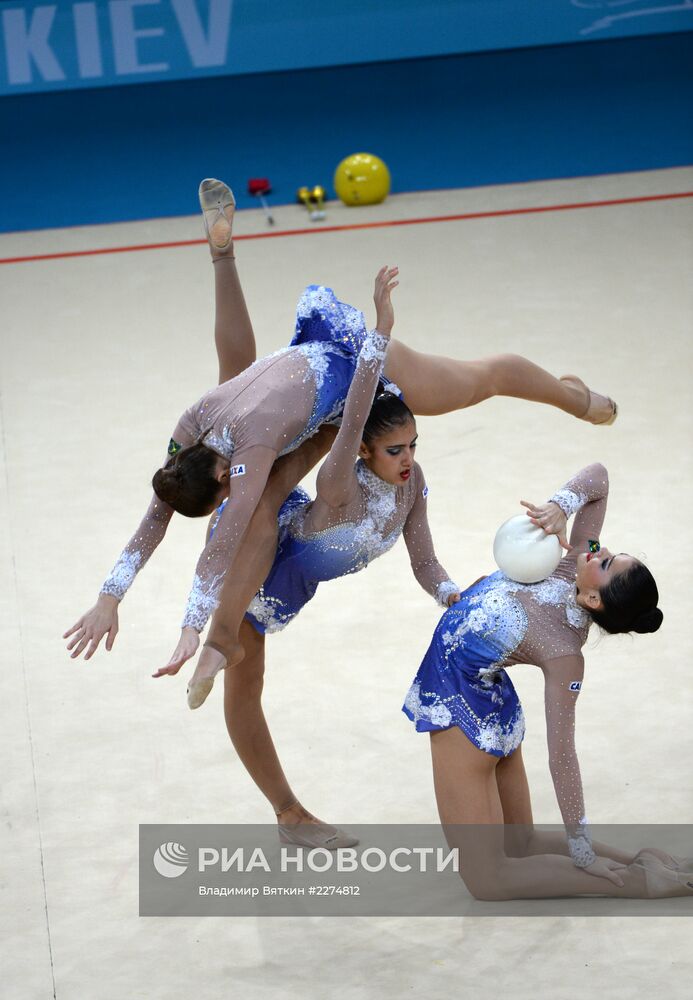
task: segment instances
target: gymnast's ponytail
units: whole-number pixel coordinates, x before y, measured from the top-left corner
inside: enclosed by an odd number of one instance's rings
[[[658,606],[658,592],[655,580],[647,567],[639,561],[632,566],[615,576],[599,591],[603,607],[600,611],[591,611],[593,619],[602,629],[611,634],[616,634],[633,632],[643,634],[657,631],[663,622],[663,615]]]
[[[177,512],[189,517],[207,516],[219,502],[220,483],[215,476],[217,454],[202,444],[198,443],[181,450],[167,461],[166,465],[155,473],[152,480],[152,486],[159,499],[167,503]]]

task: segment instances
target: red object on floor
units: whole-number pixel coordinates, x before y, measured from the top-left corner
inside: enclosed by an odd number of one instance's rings
[[[266,178],[251,178],[248,182],[248,193],[251,195],[267,194],[271,192],[271,186],[269,180]]]

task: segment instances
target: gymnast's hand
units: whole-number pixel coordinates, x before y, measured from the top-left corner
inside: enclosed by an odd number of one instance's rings
[[[199,633],[194,629],[190,627],[186,627],[181,630],[181,636],[178,644],[166,666],[157,670],[152,676],[156,678],[166,675],[176,675],[185,662],[193,657],[197,651],[200,642]]]
[[[607,879],[621,888],[624,884],[619,872],[625,870],[627,866],[608,858],[598,856],[592,864],[584,868],[584,871],[594,876]]]
[[[96,651],[104,635],[108,635],[105,646],[107,652],[112,649],[119,628],[118,615],[118,599],[110,595],[100,594],[95,606],[88,611],[67,631],[63,634],[63,638],[74,636],[66,648],[71,652],[71,658],[76,658],[87,648],[84,659],[89,660]]]
[[[450,608],[454,604],[459,602],[461,598],[461,594],[457,592],[448,595],[447,600],[447,607]]]
[[[521,505],[527,508],[527,514],[530,518],[532,523],[542,528],[546,534],[556,534],[561,545],[568,550],[572,548],[567,539],[567,519],[565,514],[556,503],[550,502],[537,506],[522,499]]]
[[[395,280],[399,272],[397,267],[383,266],[375,278],[374,302],[376,307],[376,331],[389,338],[394,322],[394,312],[391,300],[391,292],[400,283]]]

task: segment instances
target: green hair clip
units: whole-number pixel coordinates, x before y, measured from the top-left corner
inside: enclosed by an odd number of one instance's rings
[[[588,540],[588,548],[590,553],[596,553],[600,551],[600,542],[597,540]]]
[[[168,447],[168,455],[172,457],[176,455],[182,449],[182,445],[176,442],[171,437]]]

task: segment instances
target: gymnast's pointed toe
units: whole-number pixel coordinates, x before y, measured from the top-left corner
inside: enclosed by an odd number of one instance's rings
[[[204,703],[212,689],[214,682],[214,677],[203,678],[197,681],[192,681],[188,684],[187,691],[187,701],[189,708],[193,710],[199,708]]]
[[[565,382],[573,387],[584,395],[585,409],[583,413],[579,414],[579,418],[595,425],[609,426],[614,423],[618,415],[618,406],[611,398],[592,391],[580,378],[574,375],[561,376],[560,381]]]
[[[205,230],[213,259],[233,255],[232,223],[236,203],[231,189],[223,182],[214,178],[206,178],[200,184],[198,193],[200,205],[203,213]]]

